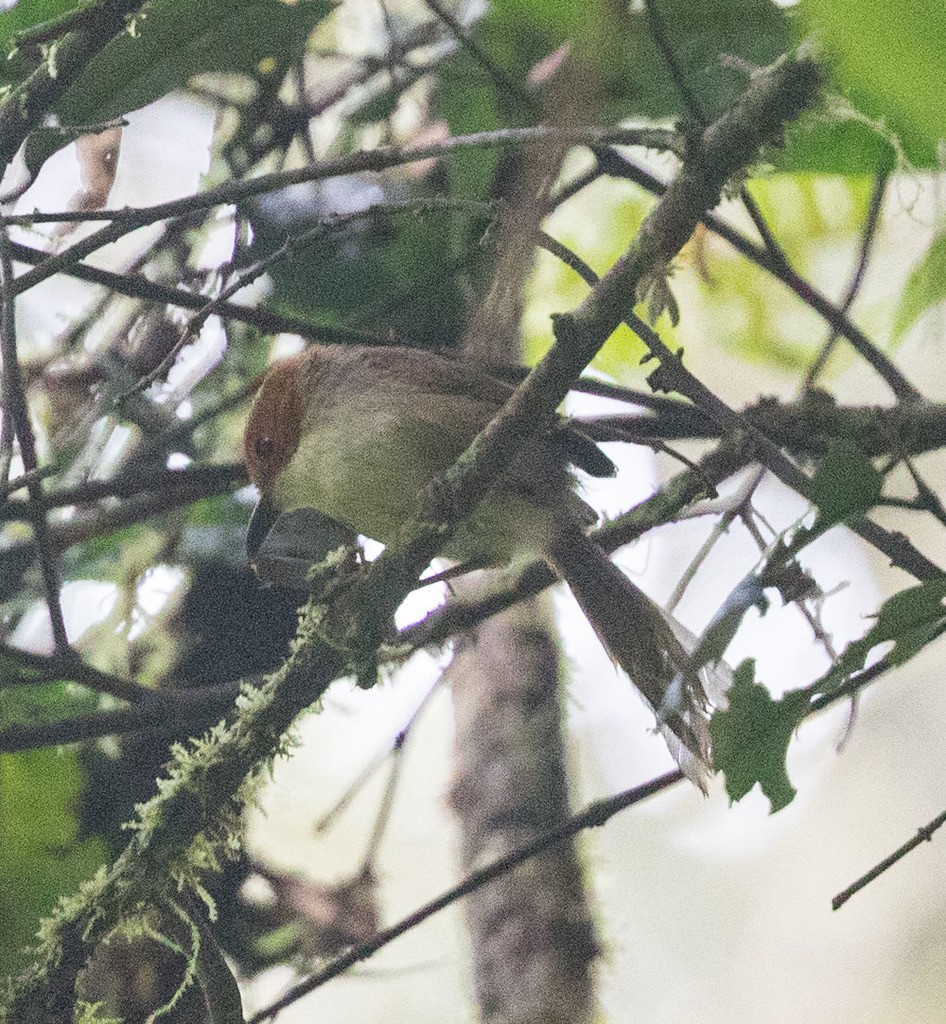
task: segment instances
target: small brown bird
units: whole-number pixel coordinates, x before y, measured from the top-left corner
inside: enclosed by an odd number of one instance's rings
[[[247,424],[243,446],[249,475],[261,498],[248,529],[247,546],[252,559],[279,514],[309,507],[387,545],[398,545],[401,529],[420,513],[419,493],[457,458],[506,401],[513,389],[475,365],[411,348],[315,344],[273,367],[261,386]],[[651,705],[675,758],[698,783],[709,761],[706,694],[699,678],[688,670],[687,651],[667,617],[611,560],[585,532],[598,516],[577,494],[569,463],[597,477],[613,474],[614,465],[588,437],[562,421],[554,430],[527,443],[511,458],[508,467],[446,544],[442,554],[457,561],[497,566],[517,557],[545,557],[567,583],[604,645]]]

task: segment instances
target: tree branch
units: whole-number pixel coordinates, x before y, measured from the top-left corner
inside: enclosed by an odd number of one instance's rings
[[[0,354],[2,358],[2,401],[4,422],[8,420],[9,440],[14,436],[18,440],[24,471],[27,476],[27,490],[32,503],[31,521],[55,649],[60,655],[70,649],[61,605],[59,571],[45,515],[38,507],[42,499],[43,488],[42,479],[38,472],[38,460],[34,436],[21,374],[17,348],[12,264],[7,227],[0,225],[0,340]]]
[[[914,836],[861,877],[832,899],[832,910],[838,910],[854,895],[873,881],[924,842],[931,842],[935,832],[946,823],[946,811],[943,811],[926,825],[918,829]]]

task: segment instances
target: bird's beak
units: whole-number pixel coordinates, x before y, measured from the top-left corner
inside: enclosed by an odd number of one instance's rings
[[[270,499],[263,495],[259,499],[252,514],[247,528],[246,539],[246,546],[248,558],[252,565],[257,555],[267,536],[279,517],[279,511]]]

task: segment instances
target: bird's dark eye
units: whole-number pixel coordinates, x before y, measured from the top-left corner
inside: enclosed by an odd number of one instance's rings
[[[274,442],[272,438],[264,435],[257,439],[254,446],[254,452],[257,458],[263,462],[268,461],[273,454],[275,446]]]

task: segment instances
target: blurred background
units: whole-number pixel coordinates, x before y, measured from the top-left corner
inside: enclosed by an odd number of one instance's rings
[[[0,967],[13,972],[41,914],[123,847],[135,803],[149,797],[171,741],[213,723],[233,700],[233,681],[274,669],[289,647],[299,595],[259,583],[246,565],[242,535],[255,498],[242,469],[240,439],[254,384],[267,366],[313,337],[455,347],[487,292],[496,260],[491,207],[409,208],[435,195],[489,204],[509,197],[524,165],[519,149],[472,148],[368,173],[350,172],[130,230],[83,261],[115,277],[48,276],[16,299],[18,349],[46,482],[48,524],[62,577],[62,609],[68,638],[90,666],[149,686],[199,690],[207,702],[176,730],[124,714],[122,702],[62,673],[22,495],[6,499],[0,553],[0,658],[14,685],[0,691],[5,743],[0,759]],[[941,1021],[944,998],[944,841],[933,839],[835,913],[830,900],[942,810],[938,765],[946,752],[940,646],[934,646],[857,697],[803,723],[788,750],[795,800],[775,815],[758,788],[734,805],[715,777],[706,796],[682,783],[577,840],[598,951],[594,1020]],[[186,41],[122,88],[139,90],[123,123],[53,149],[32,182],[29,152],[4,185],[26,184],[12,213],[152,206],[228,181],[382,146],[426,146],[460,134],[540,122],[565,81],[580,124],[673,124],[684,110],[643,5],[527,3],[441,6],[405,0],[294,4],[292,25],[269,33],[265,3],[248,23],[226,7],[227,32],[206,52]],[[458,881],[460,835],[450,795],[456,776],[448,648],[419,651],[368,692],[343,679],[295,727],[292,745],[248,812],[246,854],[212,882],[222,911],[217,935],[239,976],[249,1016],[336,952],[409,913]],[[870,116],[836,112],[851,94],[831,86],[829,102],[754,169],[749,191],[793,269],[839,303],[874,227],[852,316],[932,403],[946,400],[942,315],[931,284],[916,298],[942,226],[942,171],[904,99],[888,123],[873,122],[876,82],[853,94]],[[738,409],[769,396],[791,402],[831,332],[817,312],[711,232],[700,229],[675,263],[669,283],[681,317],[658,319],[661,336],[714,393]],[[649,712],[603,650],[570,596],[556,587],[550,605],[559,634],[569,801],[574,810],[674,768]],[[731,666],[755,658],[758,678],[774,696],[817,680],[847,643],[865,633],[881,603],[910,580],[841,525],[807,548],[801,560],[819,587],[820,640],[799,608],[774,598],[766,615],[750,610],[726,655]],[[458,903],[281,1013],[279,1021],[408,1019],[453,1024],[476,1019],[470,941]],[[661,3],[665,30],[709,118],[743,90],[749,73],[816,27],[835,32],[818,5]],[[719,520],[704,514],[659,527],[617,556],[634,580],[697,634],[761,556],[756,537],[737,516],[681,593],[676,590]],[[595,157],[576,147],[562,161],[560,183],[592,178],[542,223],[600,273],[626,248],[654,200],[635,181],[591,174]],[[535,362],[551,342],[550,314],[573,308],[587,292],[574,271],[540,251],[529,269],[519,331],[523,362]],[[676,458],[645,445],[606,443],[617,478],[582,482],[584,497],[609,517],[635,506],[681,468]],[[844,404],[891,404],[884,383],[840,340],[814,382]],[[379,206],[273,263],[231,298],[262,317],[192,317],[223,287],[275,252],[289,234]],[[66,253],[100,225],[39,222],[11,230],[18,275],[49,253]],[[807,502],[766,475],[752,493],[752,516],[769,541],[813,517]],[[642,343],[622,327],[592,366],[595,374],[646,392]],[[935,560],[942,549],[937,518],[892,506],[875,514]],[[441,583],[416,592],[399,613],[400,625],[419,620],[448,594]],[[665,182],[679,166],[671,155],[622,148],[637,167]],[[574,416],[634,411],[627,403],[582,395],[569,400]],[[38,21],[38,6],[23,0],[5,13],[4,37]],[[736,195],[718,216],[752,238],[756,227]],[[940,453],[915,460],[934,494],[946,483]],[[111,963],[102,991],[131,984],[134,966]],[[469,40],[518,83],[532,107],[484,65]],[[747,470],[719,487],[722,502],[746,488]],[[693,460],[707,445],[685,440],[672,447]],[[14,452],[11,479],[26,468]]]

